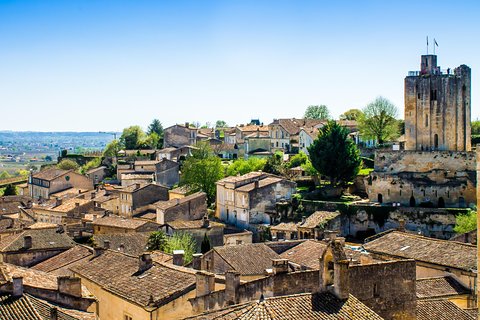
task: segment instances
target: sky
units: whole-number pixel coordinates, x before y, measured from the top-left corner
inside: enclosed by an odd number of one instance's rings
[[[480,1],[308,1],[296,0],[152,1],[90,0],[9,1],[0,0],[0,130],[31,131],[120,131],[131,124],[145,127],[157,117],[165,128],[176,123],[193,122],[214,124],[216,120],[224,120],[230,125],[246,123],[255,118],[268,125],[274,118],[301,118],[308,105],[326,104],[334,118],[351,108],[362,108],[378,96],[384,96],[398,107],[399,117],[403,118],[404,79],[409,70],[419,70],[420,55],[426,53],[426,35],[437,40],[438,63],[444,69],[466,64],[472,68],[472,120],[480,117],[478,84],[480,73]]]

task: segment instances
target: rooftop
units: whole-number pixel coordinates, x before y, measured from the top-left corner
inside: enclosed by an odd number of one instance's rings
[[[81,245],[77,245],[72,248],[63,252],[35,265],[31,269],[59,275],[67,275],[71,274],[67,268],[76,264],[91,256],[93,254],[93,250],[85,246]]]
[[[72,171],[73,170],[65,170],[59,169],[55,167],[51,167],[51,168],[46,169],[32,175],[33,178],[36,178],[46,180],[52,180],[65,174]]]
[[[269,176],[265,178],[258,181],[258,188],[254,185],[257,183],[253,182],[249,183],[245,185],[239,187],[235,190],[242,192],[248,192],[274,184],[280,182],[285,179],[278,177],[273,176]]]
[[[43,250],[63,248],[67,249],[73,247],[75,243],[66,233],[58,232],[57,229],[47,228],[49,229],[27,229],[20,233],[5,237],[0,240],[0,252],[9,252],[23,250],[21,251],[32,250]],[[31,248],[25,249],[24,246],[24,237],[29,235],[32,239],[32,243]]]
[[[449,297],[458,295],[469,294],[470,290],[464,286],[454,278],[450,276],[441,276],[439,277],[425,278],[421,279],[417,279],[416,284],[416,294],[418,299],[441,298]]]
[[[320,265],[319,259],[323,254],[326,248],[327,248],[327,244],[322,242],[311,240],[307,240],[288,250],[280,254],[280,257],[288,260],[294,263],[314,270],[318,270]]]
[[[417,320],[429,320],[433,319],[438,320],[477,320],[470,313],[463,310],[457,306],[452,302],[448,300],[418,300],[417,303]]]
[[[422,236],[397,231],[393,231],[381,237],[364,244],[363,247],[369,252],[397,257],[413,259],[419,261],[467,271],[477,270],[476,262],[477,256],[477,250],[476,246],[459,242],[435,239]]]
[[[190,195],[186,196],[182,198],[175,198],[170,200],[164,201],[157,201],[157,202],[153,204],[156,208],[163,210],[165,210],[176,206],[193,200],[199,198],[204,197],[206,202],[206,193],[202,192],[197,192]]]
[[[145,251],[147,247],[148,239],[151,233],[149,232],[138,232],[136,233],[129,233],[107,234],[99,234],[93,236],[95,244],[100,247],[104,247],[106,240],[109,241],[110,249],[113,250],[125,252],[125,253],[137,256],[141,254]]]
[[[152,223],[153,222],[144,220],[136,219],[132,219],[115,216],[105,216],[107,217],[103,217],[95,219],[92,224],[94,225],[103,226],[122,228],[129,229],[136,229],[148,223]]]
[[[176,230],[187,229],[196,229],[203,228],[203,219],[198,219],[200,220],[177,220],[171,221],[166,223],[174,229]],[[217,222],[209,220],[209,227],[222,227],[226,226],[222,223]]]
[[[307,217],[304,223],[298,223],[297,225],[298,227],[307,228],[314,228],[320,225],[322,225],[335,218],[341,214],[339,212],[323,211],[317,211]]]

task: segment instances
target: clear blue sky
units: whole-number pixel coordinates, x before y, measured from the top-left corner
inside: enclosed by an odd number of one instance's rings
[[[420,55],[426,52],[425,36],[435,37],[439,45],[437,52],[439,64],[444,68],[467,64],[472,68],[472,119],[480,117],[478,86],[480,73],[480,5],[478,1],[344,1],[232,1],[140,1],[74,1],[8,1],[0,0],[0,130],[71,131],[98,131],[117,130],[136,124],[146,127],[153,118],[158,118],[166,126],[187,121],[212,122],[222,119],[231,125],[257,118],[266,123],[280,117],[301,117],[306,107],[312,104],[326,104],[334,117],[351,108],[360,108],[380,94],[396,104],[403,118],[403,80],[409,70],[419,70]]]

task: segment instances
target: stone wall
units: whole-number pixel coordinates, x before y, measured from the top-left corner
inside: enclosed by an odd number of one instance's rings
[[[133,193],[132,194],[133,199],[132,204],[132,211],[139,207],[147,205],[159,201],[165,201],[169,199],[168,188],[161,186],[151,184]]]
[[[165,129],[164,132],[164,148],[171,147],[180,147],[188,145],[194,145],[196,142],[196,134],[195,129],[187,128],[188,124],[185,126],[179,125],[175,125]]]
[[[165,223],[176,220],[197,220],[203,218],[203,217],[207,211],[206,196],[205,192],[199,192],[181,199],[172,199],[178,201],[177,203],[168,208],[163,209],[157,208],[157,223]]]
[[[67,250],[68,248],[63,249],[47,250],[42,250],[22,252],[8,252],[0,254],[0,261],[3,262],[8,263],[19,266],[25,267],[29,267],[48,259],[54,256]]]

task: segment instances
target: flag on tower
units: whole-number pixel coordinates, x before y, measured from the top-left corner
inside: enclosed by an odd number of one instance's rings
[[[434,37],[434,46],[435,44],[438,48],[438,43],[436,41]]]

